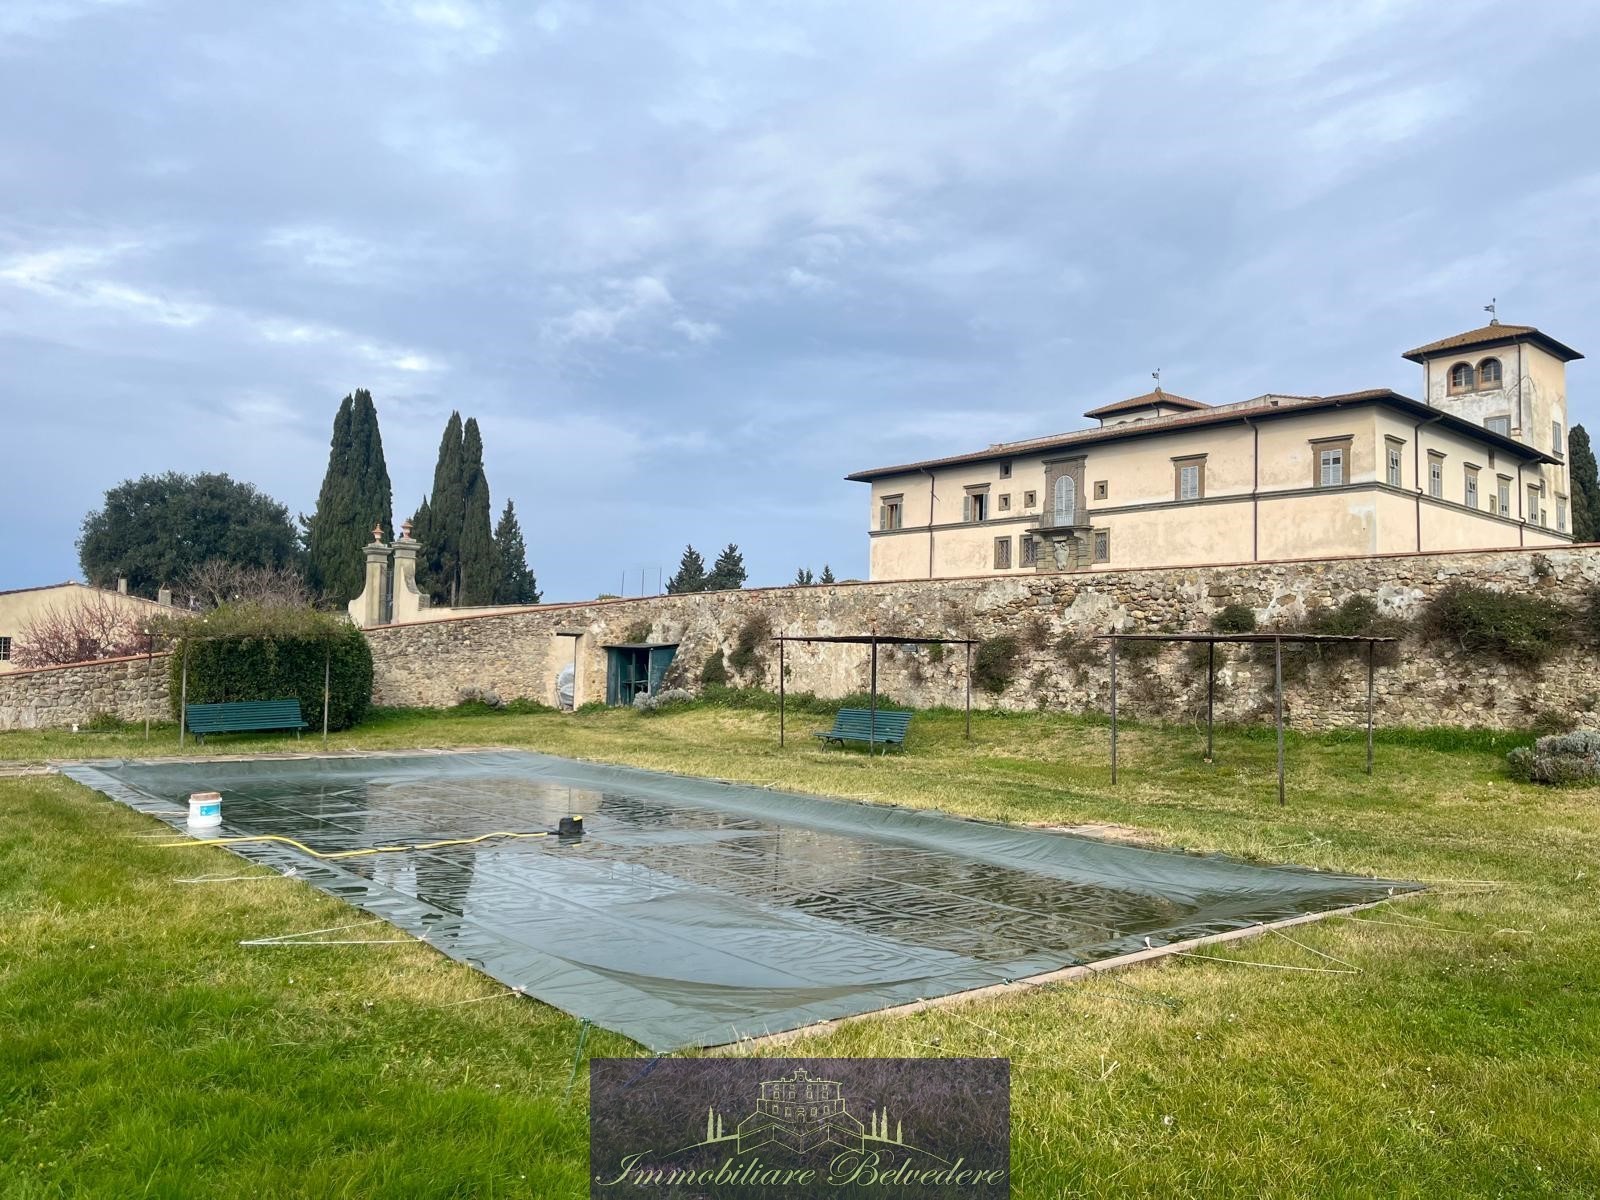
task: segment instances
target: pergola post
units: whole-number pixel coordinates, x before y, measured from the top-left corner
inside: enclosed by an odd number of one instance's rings
[[[1118,711],[1117,706],[1118,684],[1118,640],[1114,638],[1111,641],[1110,666],[1110,719],[1111,723],[1110,742],[1111,766],[1111,784],[1116,785],[1118,774]]]
[[[785,642],[781,633],[778,639],[779,655],[779,688],[780,710],[780,749],[785,745]]]
[[[876,721],[878,678],[878,651],[876,633],[871,636],[870,647],[870,686],[871,696],[870,703],[869,732],[871,736],[869,743],[869,755],[871,754],[876,743]]]
[[[1284,731],[1282,657],[1282,638],[1275,638],[1275,699],[1276,717],[1278,802],[1281,806],[1285,804]]]
[[[966,662],[964,698],[965,712],[965,732],[966,740],[971,741],[971,698],[972,676],[972,643],[969,639],[965,644],[965,658]]]
[[[1207,661],[1208,670],[1207,691],[1207,738],[1206,761],[1212,763],[1214,756],[1214,693],[1215,671],[1215,641],[1207,641],[1208,650]]]
[[[1367,682],[1366,705],[1366,774],[1371,775],[1373,770],[1373,723],[1374,701],[1374,669],[1375,643],[1369,639],[1367,643]]]
[[[182,658],[182,670],[180,688],[180,715],[178,744],[181,750],[185,743],[186,728],[188,643],[186,638]]]

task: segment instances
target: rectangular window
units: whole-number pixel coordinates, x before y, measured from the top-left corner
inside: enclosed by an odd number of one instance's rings
[[[1109,561],[1109,531],[1102,530],[1094,532],[1093,539],[1093,561],[1097,563]]]
[[[1011,506],[1011,496],[1009,493],[999,494],[998,501],[998,511],[1009,511]]]
[[[1023,493],[1023,508],[1030,509],[1037,507],[1037,492],[1030,490]]]
[[[1565,457],[1565,450],[1563,435],[1563,428],[1560,422],[1552,421],[1552,439],[1551,452],[1558,457]]]
[[[1025,567],[1032,567],[1037,565],[1038,549],[1038,542],[1032,535],[1025,535],[1020,540],[1020,566]]]
[[[1489,416],[1485,422],[1486,428],[1491,432],[1508,437],[1510,433],[1510,420],[1509,415]]]
[[[1182,501],[1197,500],[1203,496],[1203,482],[1204,460],[1174,460],[1175,474],[1174,481],[1175,489],[1175,499]]]
[[[1395,443],[1388,443],[1386,450],[1386,482],[1391,486],[1399,488],[1402,484],[1402,449],[1400,445]]]
[[[1567,500],[1558,497],[1556,501],[1556,527],[1558,532],[1567,532]]]
[[[1478,468],[1469,466],[1464,469],[1464,503],[1469,507],[1475,509],[1479,508],[1479,473]]]
[[[1318,453],[1318,487],[1341,486],[1344,482],[1345,460],[1345,450],[1341,447],[1321,448]]]
[[[999,478],[1003,480],[1012,478],[1012,465],[1009,461],[999,465]]]
[[[968,491],[963,502],[963,521],[967,523],[980,523],[988,519],[988,505],[989,497],[986,490]]]
[[[11,658],[12,638],[8,636],[0,636],[0,661],[9,661]]]
[[[1444,470],[1444,461],[1443,456],[1434,452],[1429,453],[1429,494],[1435,498],[1443,498],[1444,492],[1443,476]]]
[[[1540,494],[1538,485],[1529,485],[1527,491],[1527,507],[1525,519],[1528,523],[1537,524],[1543,524],[1540,511]]]
[[[893,530],[902,528],[903,512],[903,495],[884,496],[880,508],[880,521],[879,528],[883,530]]]
[[[994,538],[994,569],[1009,569],[1011,565],[1012,538],[1008,537]]]
[[[1499,476],[1497,492],[1498,498],[1498,512],[1504,516],[1511,516],[1510,502],[1511,498],[1511,478],[1506,476]]]
[[[1095,481],[1093,494],[1096,500],[1104,500],[1108,498],[1108,492],[1109,486],[1108,481],[1104,480]]]

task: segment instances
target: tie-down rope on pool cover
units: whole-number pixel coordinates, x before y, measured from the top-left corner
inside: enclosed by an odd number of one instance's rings
[[[405,843],[469,840],[493,831],[549,828],[569,812],[585,813],[584,838],[497,840],[334,860],[311,858],[281,843],[256,841],[228,847],[242,857],[298,876],[525,993],[659,1051],[722,1044],[1005,983],[1202,937],[1376,901],[1418,885],[1114,843],[1068,834],[520,752],[503,752],[228,761],[99,762],[65,765],[62,773],[181,829],[173,804],[197,790],[222,792],[225,837],[285,836],[325,854]]]

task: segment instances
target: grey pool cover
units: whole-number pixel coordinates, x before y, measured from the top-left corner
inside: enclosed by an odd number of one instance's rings
[[[210,762],[99,762],[62,768],[82,783],[182,828],[190,792],[221,791],[225,825],[205,836],[286,835],[322,852],[552,828],[564,814],[584,814],[582,841],[508,840],[323,861],[278,843],[234,846],[250,861],[295,870],[314,885],[427,940],[443,952],[558,1008],[629,1036],[654,1051],[715,1044],[1001,982],[1209,933],[1382,898],[1408,884],[1114,844],[1088,838],[525,753],[503,752]]]

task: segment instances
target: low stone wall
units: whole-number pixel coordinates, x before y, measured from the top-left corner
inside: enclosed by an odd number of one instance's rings
[[[1410,619],[1439,589],[1459,579],[1582,605],[1600,581],[1600,546],[1571,547],[1042,575],[781,588],[556,605],[368,630],[375,663],[374,702],[403,707],[454,705],[470,687],[553,704],[560,667],[576,661],[579,704],[605,699],[606,645],[636,641],[679,645],[670,680],[698,690],[702,665],[723,650],[734,683],[777,689],[777,657],[771,633],[840,635],[870,632],[986,639],[1008,633],[1021,647],[1011,683],[998,695],[974,688],[973,706],[1106,712],[1109,698],[1108,658],[1096,633],[1207,629],[1214,613],[1231,602],[1250,606],[1264,629],[1361,593],[1386,612]],[[1592,646],[1573,647],[1534,672],[1408,640],[1395,663],[1377,668],[1375,710],[1380,725],[1525,727],[1540,720],[1571,726],[1600,728],[1600,673]],[[0,729],[67,726],[105,712],[131,720],[169,715],[166,659],[159,656],[0,674]],[[1149,658],[1122,661],[1119,706],[1128,716],[1184,720],[1204,716],[1204,653],[1174,645]],[[1287,719],[1302,730],[1352,725],[1365,719],[1365,675],[1360,659],[1331,657],[1312,662],[1292,661],[1285,688]],[[919,707],[962,704],[965,667],[962,647],[882,647],[879,685],[885,694]],[[861,645],[791,644],[786,651],[786,686],[830,698],[867,690],[869,650]],[[1216,701],[1219,720],[1252,720],[1271,716],[1271,653],[1219,646]],[[752,645],[748,663],[736,653],[742,636]]]
[[[161,720],[170,718],[167,654],[157,654],[66,666],[21,670],[0,674],[0,730],[70,727],[74,723],[82,724],[103,713],[132,721],[146,718]]]
[[[974,706],[1106,712],[1110,690],[1107,656],[1095,633],[1207,629],[1214,612],[1233,602],[1250,606],[1264,629],[1362,593],[1386,612],[1409,619],[1443,586],[1460,579],[1580,604],[1600,581],[1600,547],[1586,546],[986,578],[831,585],[606,601],[371,629],[377,703],[405,706],[453,705],[468,686],[554,704],[556,672],[576,658],[579,704],[604,699],[606,644],[643,641],[679,644],[673,675],[697,689],[702,664],[718,648],[731,656],[743,630],[757,637],[753,663],[730,671],[736,683],[776,689],[777,656],[766,631],[817,634],[894,633],[988,638],[1009,633],[1022,644],[1012,683],[998,696],[974,689]],[[1396,662],[1377,671],[1375,709],[1380,724],[1521,727],[1554,713],[1571,725],[1600,723],[1600,681],[1592,648],[1574,648],[1533,672],[1408,641]],[[1120,704],[1127,715],[1176,719],[1204,714],[1204,671],[1188,647],[1173,646],[1150,659],[1122,663]],[[1365,674],[1360,661],[1330,657],[1305,666],[1293,661],[1286,689],[1288,718],[1297,728],[1312,729],[1354,724],[1365,718]],[[965,655],[955,646],[881,649],[880,688],[915,706],[962,704]],[[863,645],[791,645],[786,652],[788,688],[833,697],[867,689],[869,654]],[[1218,647],[1218,719],[1248,721],[1271,713],[1271,654]]]

